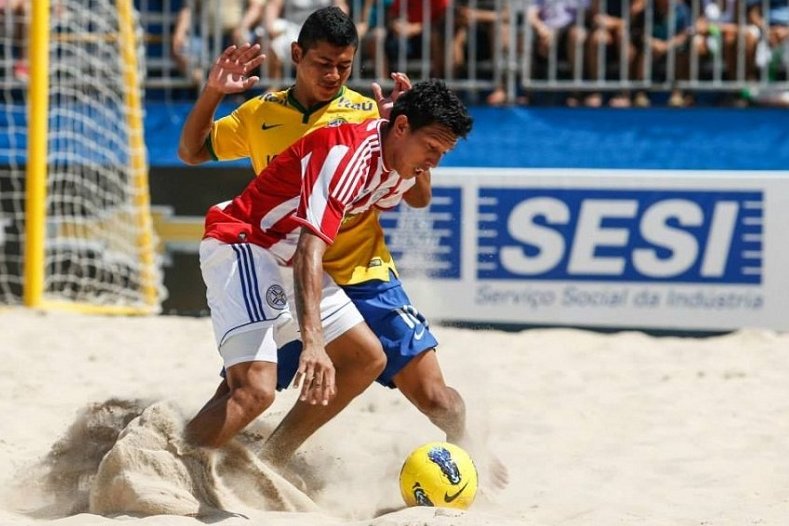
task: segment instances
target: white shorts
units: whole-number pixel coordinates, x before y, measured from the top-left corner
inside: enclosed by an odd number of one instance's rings
[[[239,363],[253,361],[277,362],[277,348],[300,338],[295,312],[291,312],[289,304],[294,301],[292,269],[279,266],[273,256],[263,248],[249,243],[227,244],[212,238],[205,238],[200,245],[200,266],[207,289],[207,300],[211,315],[217,346],[226,368]],[[325,343],[329,343],[364,320],[345,292],[324,272],[322,296],[320,308]]]

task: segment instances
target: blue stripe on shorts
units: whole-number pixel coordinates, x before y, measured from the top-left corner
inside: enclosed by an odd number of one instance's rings
[[[355,285],[341,286],[362,315],[374,334],[379,338],[387,358],[387,365],[377,381],[386,386],[394,388],[393,377],[399,372],[416,356],[437,346],[438,342],[429,329],[429,324],[425,317],[413,307],[399,279],[392,274],[389,283],[377,280]]]
[[[233,244],[231,246],[236,254],[239,268],[239,276],[241,283],[243,296],[250,322],[256,322],[265,320],[265,316],[263,308],[256,274],[254,266],[254,259],[249,244]]]

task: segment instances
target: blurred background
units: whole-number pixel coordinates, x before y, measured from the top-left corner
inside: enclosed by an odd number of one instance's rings
[[[214,58],[229,44],[259,41],[269,58],[261,69],[260,90],[283,87],[293,82],[288,49],[305,17],[315,9],[333,3],[350,13],[356,22],[362,42],[351,80],[353,88],[368,89],[371,81],[386,79],[391,71],[405,71],[414,79],[441,77],[475,102],[490,104],[555,105],[596,107],[724,105],[783,104],[789,58],[789,3],[781,0],[222,0],[135,0],[146,49],[146,84],[149,98],[189,99],[189,88],[198,89]],[[24,75],[24,65],[16,63],[15,74]],[[18,5],[26,0],[5,0]]]

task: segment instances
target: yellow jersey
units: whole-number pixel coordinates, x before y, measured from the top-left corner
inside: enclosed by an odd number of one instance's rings
[[[379,116],[376,102],[344,86],[333,100],[305,108],[293,97],[291,89],[267,93],[246,102],[238,107],[229,115],[215,121],[207,141],[207,146],[214,160],[232,160],[248,157],[256,174],[260,173],[274,157],[302,137],[318,128],[343,122],[358,122]],[[389,282],[390,271],[397,274],[393,259],[386,245],[376,209],[362,214],[346,217],[333,244],[328,247],[323,260],[323,267],[339,285],[352,285],[376,279]]]

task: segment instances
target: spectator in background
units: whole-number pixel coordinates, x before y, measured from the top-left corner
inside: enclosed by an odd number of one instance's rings
[[[185,2],[178,13],[173,34],[173,57],[180,71],[196,85],[202,84],[204,77],[204,66],[215,52],[207,48],[211,40],[210,35],[220,32],[222,37],[221,42],[222,49],[232,44],[240,45],[253,39],[253,30],[262,21],[264,0],[204,0],[184,0]]]
[[[11,46],[2,46],[3,58],[5,63],[10,63],[13,77],[18,81],[27,82],[29,75],[29,67],[27,59],[27,47],[26,38],[30,4],[30,0],[0,0],[0,37],[11,42]],[[10,48],[11,56],[5,56]]]
[[[594,82],[599,78],[606,79],[606,66],[610,63],[621,64],[622,60],[628,63],[628,78],[634,70],[634,60],[636,56],[636,49],[630,39],[625,40],[627,30],[624,19],[624,9],[630,9],[629,0],[592,0],[590,11],[590,19],[592,27],[591,35],[587,42],[586,57],[587,76]],[[623,90],[610,98],[609,105],[613,107],[629,107],[631,103],[629,92]],[[590,107],[600,107],[603,102],[602,94],[598,92],[592,92],[584,98],[584,105]],[[598,51],[602,47],[604,51],[604,62],[600,64]],[[628,80],[622,77],[621,82]]]
[[[727,80],[738,80],[738,55],[740,38],[743,43],[744,68],[745,80],[753,81],[757,79],[757,71],[755,63],[755,52],[760,33],[759,28],[755,25],[740,25],[741,0],[704,0],[701,10],[697,15],[693,40],[693,45],[700,59],[713,59],[717,55],[721,54],[725,65],[724,76]]]
[[[429,0],[429,14],[423,8],[424,0],[395,0],[390,7],[389,16],[390,21],[389,30],[386,37],[385,48],[387,59],[390,65],[397,69],[402,69],[398,64],[400,54],[401,40],[405,41],[405,59],[410,60],[422,58],[427,56],[423,47],[423,33],[429,30],[430,77],[445,77],[444,54],[446,17],[449,0]]]
[[[636,49],[635,61],[638,78],[645,79],[647,75],[647,65],[645,51],[648,45],[651,56],[651,69],[648,74],[653,78],[667,72],[667,58],[673,51],[675,62],[674,80],[688,78],[689,66],[688,46],[689,42],[689,30],[691,26],[691,15],[689,7],[681,0],[653,0],[652,5],[652,22],[651,35],[647,36],[646,29],[646,0],[634,0],[632,4],[632,28],[631,37]],[[675,86],[672,90],[668,103],[671,107],[682,107],[692,103],[691,99],[685,97],[680,89]],[[634,105],[641,107],[649,106],[651,102],[644,91],[640,91],[635,95]],[[673,16],[670,11],[672,3],[674,7]],[[674,22],[673,26],[669,25],[672,17]]]
[[[376,54],[378,48],[384,46],[390,16],[389,11],[394,0],[364,0],[358,17],[357,28],[360,41],[359,56],[362,61],[368,59],[377,60]],[[376,67],[376,77],[386,77],[386,72],[390,71],[388,62]],[[384,53],[384,63],[386,58]]]
[[[747,17],[749,22],[759,29],[760,37],[755,54],[757,65],[761,68],[767,68],[775,56],[783,55],[785,63],[789,63],[789,47],[785,45],[789,40],[789,3],[785,0],[768,0],[768,12],[763,14],[763,0],[747,0]],[[777,72],[773,68],[767,72],[772,80]],[[783,45],[782,52],[777,50]]]
[[[348,6],[345,0],[284,0],[268,0],[265,7],[264,26],[269,43],[267,58],[269,77],[275,85],[282,78],[285,61],[290,61],[292,44],[297,41],[301,27],[306,19],[316,10],[334,5],[340,8],[344,13],[349,14]]]
[[[474,31],[478,45],[476,56],[477,60],[497,60],[497,49],[504,62],[508,60],[510,41],[510,31],[515,30],[510,21],[512,15],[509,9],[509,3],[492,0],[476,0],[473,6],[467,0],[459,2],[458,12],[458,28],[454,37],[455,54],[462,57],[465,64],[465,52],[468,45],[470,31]],[[501,68],[494,64],[495,88],[486,98],[487,104],[497,106],[506,102],[507,95],[502,84]]]
[[[576,70],[577,57],[579,53],[583,54],[584,46],[587,35],[585,19],[589,5],[589,0],[535,0],[527,11],[527,21],[534,32],[535,42],[535,58],[539,61],[546,62],[555,48],[557,61],[565,61],[570,64],[571,72],[574,77],[582,76],[582,71]],[[578,102],[577,94],[572,94],[567,99],[567,106],[577,106]],[[585,21],[581,24],[578,23],[579,17]]]
[[[357,29],[360,39],[369,33],[377,27],[385,29],[389,16],[389,11],[394,0],[363,0],[357,23]],[[381,22],[379,25],[379,17]],[[384,9],[379,9],[380,6]]]

